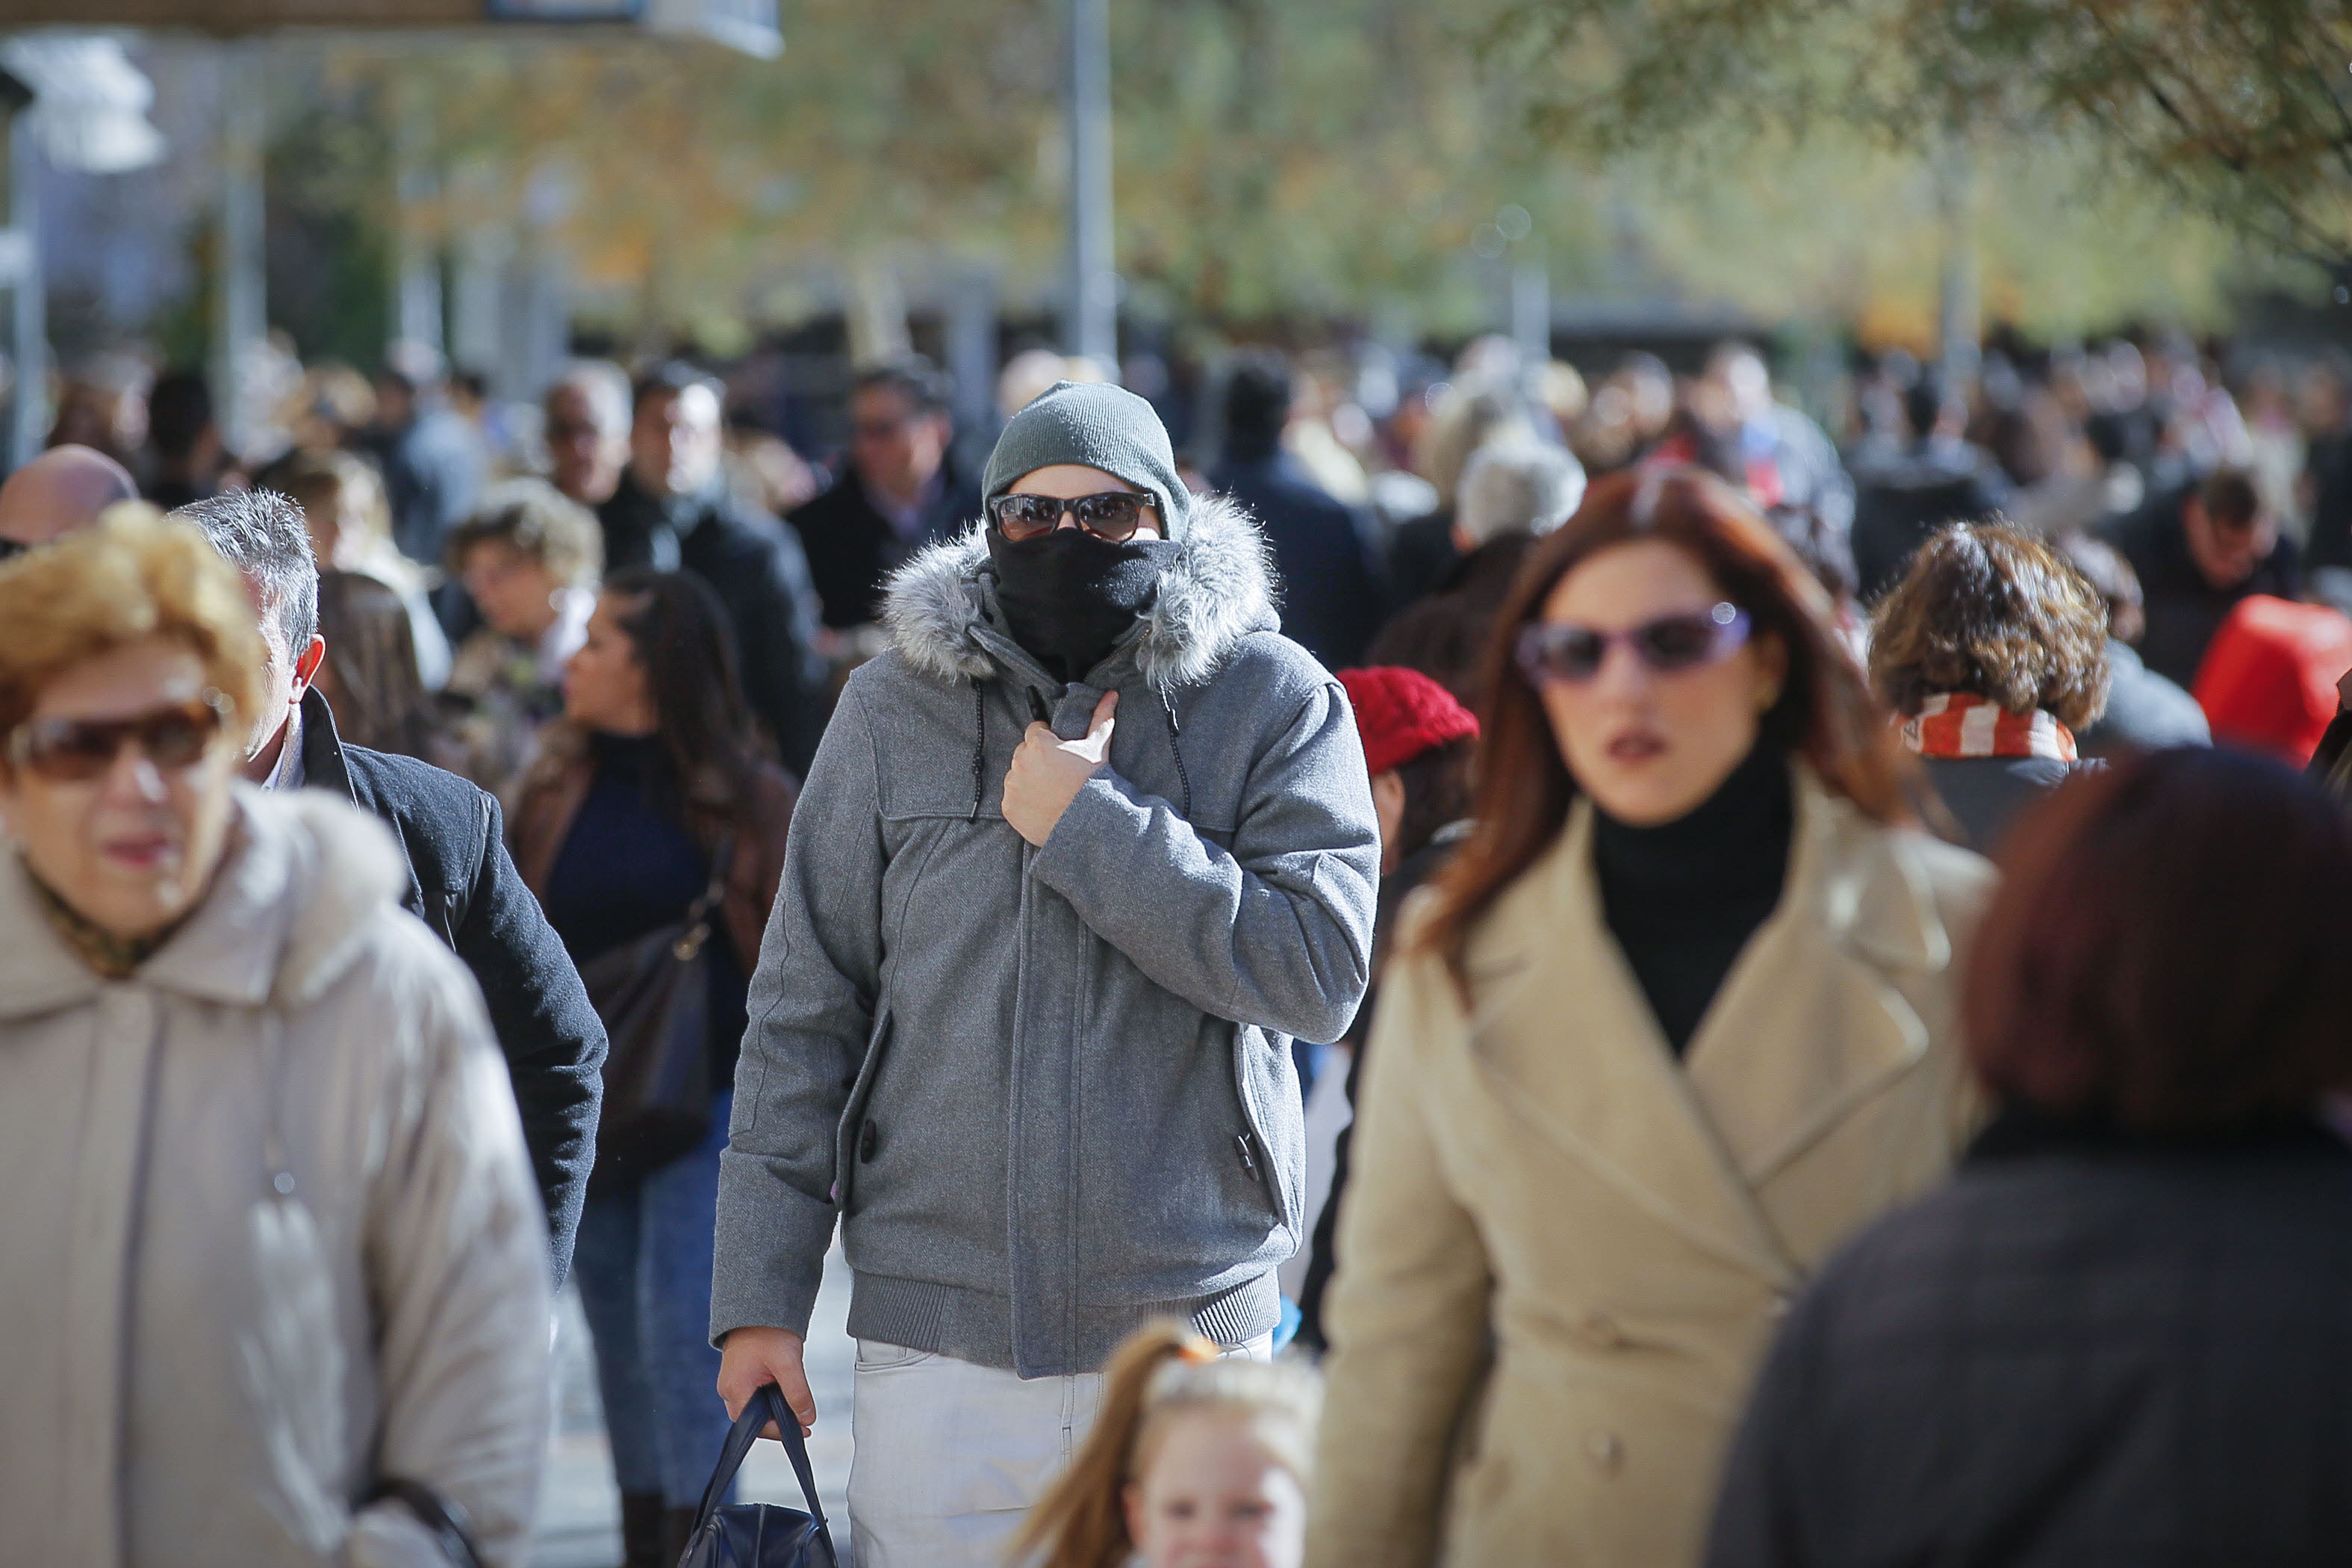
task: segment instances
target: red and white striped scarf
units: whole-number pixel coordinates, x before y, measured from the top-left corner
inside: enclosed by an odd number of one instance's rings
[[[1905,721],[1900,730],[1906,748],[1926,758],[2043,757],[2072,763],[2077,760],[2076,743],[2070,731],[2049,711],[2037,710],[2026,714],[2012,713],[1982,696],[1969,693],[1947,693],[1927,698],[1917,715]]]

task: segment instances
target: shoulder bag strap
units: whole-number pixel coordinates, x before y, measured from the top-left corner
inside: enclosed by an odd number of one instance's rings
[[[722,835],[712,857],[709,882],[686,911],[680,935],[672,951],[680,963],[691,961],[708,942],[711,931],[710,921],[724,900],[732,865],[735,839],[731,830]]]

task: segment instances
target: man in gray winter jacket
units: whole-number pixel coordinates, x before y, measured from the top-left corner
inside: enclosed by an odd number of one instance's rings
[[[805,1424],[815,1419],[800,1352],[836,1216],[855,1278],[850,1328],[860,1338],[850,1504],[861,1568],[997,1563],[1008,1533],[1086,1432],[1108,1351],[1142,1321],[1174,1314],[1229,1348],[1263,1351],[1280,1310],[1274,1270],[1300,1244],[1304,1126],[1288,1037],[1337,1038],[1366,988],[1380,848],[1363,762],[1341,687],[1278,628],[1264,543],[1245,513],[1188,494],[1150,405],[1114,386],[1059,384],[1013,418],[987,466],[985,521],[909,562],[889,582],[884,620],[894,647],[851,678],[809,773],[755,978],[719,1196],[712,1327],[730,1411],[772,1379]]]

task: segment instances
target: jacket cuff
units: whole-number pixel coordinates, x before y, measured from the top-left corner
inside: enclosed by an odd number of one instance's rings
[[[709,1342],[717,1347],[734,1328],[772,1326],[806,1337],[837,1212],[832,1204],[811,1197],[783,1175],[768,1158],[730,1150],[722,1152],[710,1301]]]
[[[1133,786],[1106,767],[1087,781],[1057,822],[1033,863],[1033,874],[1083,912],[1091,905],[1108,861],[1116,861],[1120,845],[1136,845],[1150,828],[1150,809],[1134,797]]]

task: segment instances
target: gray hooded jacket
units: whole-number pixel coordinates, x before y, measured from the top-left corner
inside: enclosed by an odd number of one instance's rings
[[[1152,1316],[1177,1315],[1228,1344],[1268,1331],[1279,1314],[1274,1268],[1297,1248],[1303,1220],[1303,1122],[1288,1039],[1339,1037],[1366,987],[1380,848],[1364,762],[1342,689],[1278,629],[1263,541],[1245,513],[1204,501],[1163,576],[1155,604],[1083,683],[1055,682],[998,626],[986,546],[978,527],[915,558],[890,581],[884,620],[895,646],[852,677],[806,780],[757,971],[719,1191],[712,1337],[749,1324],[805,1331],[836,1215],[854,1276],[852,1333],[1034,1376],[1095,1371],[1126,1331]],[[1064,739],[1081,736],[1103,691],[1122,694],[1108,763],[1083,789],[1042,848],[1032,848],[1001,816],[1001,785],[1026,724],[1042,718]]]

